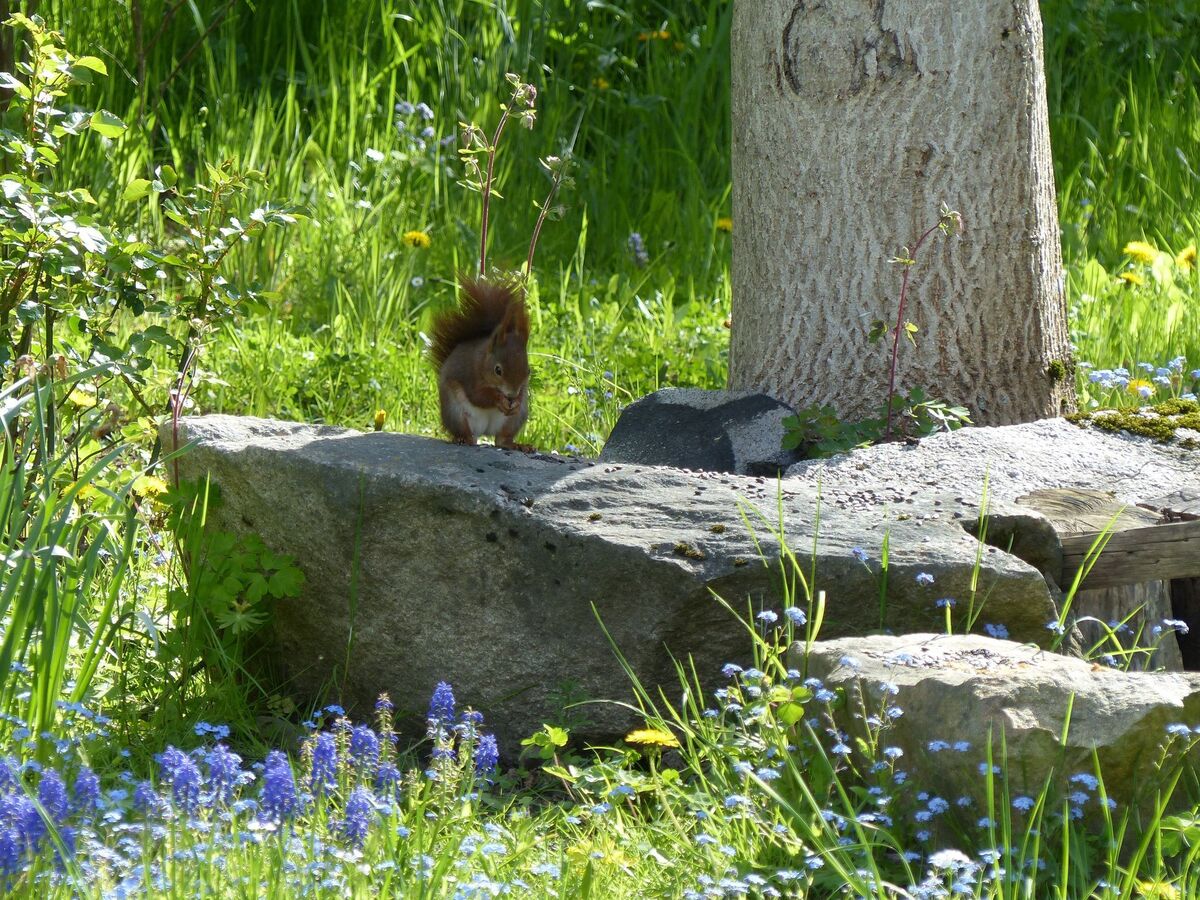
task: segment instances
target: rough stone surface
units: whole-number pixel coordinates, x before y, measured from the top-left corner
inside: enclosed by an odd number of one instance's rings
[[[821,480],[825,508],[947,509],[972,529],[985,496],[983,486],[987,479],[988,555],[1003,547],[1031,564],[1053,581],[1061,577],[1062,549],[1056,530],[1042,513],[1021,502],[1023,497],[1047,488],[1079,488],[1112,492],[1118,500],[1132,505],[1177,492],[1200,492],[1200,452],[1138,438],[1081,429],[1060,418],[1007,427],[968,428],[927,438],[915,446],[887,444],[825,460],[806,461],[788,470],[789,479]],[[1170,614],[1170,603],[1152,583],[1144,588],[1078,592],[1070,610],[1070,618],[1125,619],[1141,604],[1146,606],[1130,620],[1134,630],[1142,623],[1148,641],[1155,625]],[[1175,669],[1183,667],[1174,636],[1165,637],[1153,663]],[[1086,626],[1081,646],[1090,647],[1100,635],[1094,624]],[[1004,622],[989,610],[984,620]],[[878,547],[868,542],[865,549],[877,556]]]
[[[978,546],[946,507],[909,504],[909,491],[889,482],[882,490],[856,488],[862,501],[830,503],[828,489],[811,476],[771,479],[608,464],[453,445],[427,438],[222,416],[184,419],[181,438],[194,444],[179,460],[183,478],[210,474],[222,490],[224,504],[209,517],[222,528],[257,532],[273,550],[294,555],[308,578],[301,597],[277,608],[270,642],[291,691],[311,696],[327,684],[341,701],[365,709],[380,690],[389,690],[399,709],[420,714],[436,681],[452,682],[462,701],[486,712],[509,748],[558,713],[560,687],[572,681],[587,699],[629,698],[628,680],[605,641],[597,616],[645,684],[679,688],[667,647],[678,657],[694,653],[698,673],[716,676],[722,663],[746,657],[745,632],[711,596],[714,591],[736,607],[780,604],[779,538],[770,531],[782,508],[787,543],[828,596],[824,635],[862,634],[880,626],[878,563],[862,564],[851,551],[865,543],[875,557],[886,529],[891,563],[882,624],[895,632],[940,628],[939,596],[969,597]],[[978,576],[979,596],[988,598],[983,621],[1003,621],[1017,640],[1046,641],[1055,606],[1038,570],[1010,554],[983,553]],[[577,709],[592,720],[591,734],[613,735],[631,722],[628,713],[611,703]],[[924,571],[936,577],[934,586],[915,580]],[[742,517],[743,511],[756,530],[753,539]]]
[[[1008,548],[1048,574],[1061,569],[1061,550],[1053,527],[1044,515],[1019,501],[1022,497],[1045,488],[1078,488],[1111,491],[1119,501],[1134,504],[1178,490],[1200,490],[1200,452],[1134,438],[1081,429],[1060,418],[1005,427],[967,428],[926,438],[916,445],[885,444],[828,459],[803,461],[787,470],[788,484],[794,480],[821,481],[825,507],[840,509],[884,508],[945,509],[965,524],[977,516],[985,499],[990,520],[987,541]]]
[[[1134,503],[1185,489],[1200,489],[1200,452],[1193,450],[1079,428],[1063,419],[1050,419],[1013,426],[967,428],[926,438],[916,445],[890,443],[828,459],[803,461],[787,471],[788,478],[821,479],[827,502],[839,505],[891,497],[907,504],[954,500],[976,509],[982,497],[985,478],[991,508],[1010,503],[1036,490],[1053,487],[1095,488],[1114,492],[1119,499]],[[1019,515],[1021,508],[1008,511]]]
[[[978,766],[984,760],[990,731],[994,761],[1000,764],[1002,734],[1007,755],[1007,774],[1011,796],[1025,794],[1036,797],[1052,770],[1060,788],[1075,772],[1093,773],[1092,749],[1097,753],[1108,794],[1123,804],[1153,797],[1151,777],[1168,724],[1200,725],[1200,674],[1120,672],[1016,643],[977,636],[913,634],[905,636],[872,636],[815,643],[808,658],[808,675],[822,679],[827,687],[845,686],[851,701],[838,714],[842,727],[861,732],[862,722],[850,716],[860,691],[868,710],[879,710],[885,699],[883,682],[897,686],[898,694],[885,698],[903,710],[883,742],[903,749],[902,765],[919,784],[932,785],[951,803],[964,794],[980,799],[983,783]],[[970,742],[969,752],[929,751],[930,741]],[[793,648],[792,665],[803,666],[802,647]],[[1068,708],[1072,711],[1066,743],[1060,743]],[[1085,813],[1099,814],[1096,799],[1085,805]]]
[[[861,635],[881,628],[898,633],[942,630],[941,597],[956,598],[956,630],[973,610],[976,628],[1002,622],[1014,640],[1046,644],[1052,637],[1044,625],[1057,614],[1053,591],[1036,567],[1001,549],[981,546],[965,529],[976,520],[985,471],[990,475],[991,510],[1009,517],[1019,544],[1054,539],[1046,520],[1010,499],[1037,487],[1102,485],[1129,499],[1185,488],[1200,477],[1184,452],[1085,432],[1063,422],[964,431],[929,439],[916,449],[893,445],[793,467],[782,480],[626,465],[458,446],[412,435],[378,434],[249,418],[211,416],[183,420],[182,438],[194,444],[179,462],[185,479],[211,473],[225,500],[210,518],[223,528],[257,532],[273,550],[294,555],[308,578],[301,598],[278,607],[269,641],[290,690],[310,697],[326,686],[342,701],[365,710],[380,690],[390,691],[399,708],[420,715],[437,680],[451,680],[463,701],[487,712],[509,747],[558,714],[567,682],[588,699],[628,699],[630,686],[596,619],[600,619],[643,682],[678,690],[672,658],[693,654],[702,677],[746,656],[746,635],[711,595],[714,591],[738,609],[780,606],[779,513],[787,545],[828,598],[823,637]],[[577,709],[593,722],[583,733],[613,735],[632,722],[627,712],[611,703]],[[887,593],[880,604],[879,552],[886,534],[889,550]]]
[[[762,393],[666,388],[640,399],[624,409],[600,456],[600,461],[645,465],[660,465],[684,469],[752,475],[775,475],[801,459],[798,452],[780,450],[784,431],[783,420],[795,412],[788,406]]]

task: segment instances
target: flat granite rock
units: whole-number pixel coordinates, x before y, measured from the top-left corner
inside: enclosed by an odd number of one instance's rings
[[[886,504],[923,505],[938,500],[977,510],[983,499],[986,478],[989,504],[1005,506],[1038,489],[1075,488],[1111,491],[1120,499],[1133,503],[1181,491],[1200,491],[1200,451],[1156,443],[1144,438],[1120,436],[1081,428],[1060,418],[1011,426],[966,428],[925,438],[915,445],[888,443],[831,458],[802,461],[787,470],[788,480],[822,481],[827,503],[838,508],[861,508]]]
[[[898,479],[862,502],[840,502],[823,479],[800,474],[783,480],[622,465],[454,445],[420,436],[374,433],[250,418],[207,416],[182,420],[181,438],[192,445],[179,460],[183,478],[213,477],[224,500],[209,520],[226,530],[257,533],[273,551],[294,555],[307,578],[301,597],[277,605],[268,640],[284,689],[309,699],[320,694],[365,712],[381,690],[418,721],[438,680],[451,681],[461,701],[485,712],[509,753],[544,722],[562,719],[563,696],[629,700],[629,682],[599,623],[645,684],[679,692],[673,659],[693,655],[700,676],[718,676],[721,664],[749,657],[745,631],[711,595],[715,592],[739,610],[781,606],[778,522],[808,575],[816,567],[814,590],[828,592],[824,636],[863,634],[879,628],[926,632],[941,627],[940,597],[960,598],[955,617],[967,612],[979,547],[947,506],[909,504],[910,493]],[[1052,637],[1043,626],[1057,614],[1050,590],[1037,569],[1010,554],[989,547],[978,561],[977,599],[986,605],[975,626],[1002,621],[1015,639],[1044,643]],[[591,721],[577,733],[611,737],[636,719],[618,705],[599,703],[573,709]],[[886,531],[890,545],[886,599],[880,603],[879,564],[856,558],[859,545],[875,556]],[[906,477],[919,484],[923,476],[908,468]]]

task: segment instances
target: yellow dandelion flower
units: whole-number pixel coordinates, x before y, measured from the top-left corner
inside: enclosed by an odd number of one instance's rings
[[[135,492],[145,497],[155,497],[168,491],[168,486],[164,480],[156,476],[147,475],[143,475],[135,480],[133,487]]]
[[[1197,258],[1197,246],[1193,243],[1182,250],[1175,258],[1175,263],[1178,268],[1189,271],[1196,266]]]
[[[1126,271],[1119,275],[1119,279],[1130,285],[1143,286],[1145,285],[1145,279],[1138,273],[1130,271]]]
[[[1179,900],[1181,895],[1176,885],[1170,882],[1155,879],[1151,881],[1140,881],[1136,882],[1137,897],[1141,900]]]
[[[408,246],[420,249],[426,249],[430,247],[432,242],[430,237],[426,232],[418,230],[412,230],[404,233],[402,237],[402,243]]]
[[[96,389],[92,384],[82,383],[74,386],[67,397],[68,401],[74,405],[80,407],[92,407],[97,405],[98,401]]]
[[[652,36],[650,33],[644,32],[638,33],[637,40],[640,42],[646,42],[650,40]]]
[[[671,32],[664,30],[653,33],[655,38],[661,41],[667,41],[671,39]]]
[[[1144,389],[1148,389],[1153,392],[1155,387],[1150,381],[1142,379],[1133,379],[1128,384],[1126,389],[1129,394],[1140,395]]]
[[[661,729],[651,728],[633,730],[623,738],[627,743],[655,747],[680,747],[679,743],[672,733]]]
[[[374,430],[377,432],[382,430],[386,421],[387,414],[386,410],[380,409],[376,411],[374,418]]]
[[[602,76],[597,76],[593,81],[593,86],[602,91],[610,89],[610,82]]]
[[[733,229],[733,220],[729,217],[721,217],[716,220],[716,230],[727,233],[731,233]]]
[[[1124,246],[1123,252],[1134,260],[1146,264],[1152,264],[1159,252],[1153,245],[1143,241],[1131,241]]]
[[[673,47],[677,52],[681,52],[686,49],[686,44],[681,41],[677,41],[673,43]]]

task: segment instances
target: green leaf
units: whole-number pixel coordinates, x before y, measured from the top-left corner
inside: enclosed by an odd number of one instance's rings
[[[191,229],[191,224],[185,217],[175,210],[169,209],[163,210],[167,218],[186,229]],[[183,265],[182,261],[176,264]],[[165,259],[171,259],[169,257]]]
[[[108,76],[108,71],[104,62],[100,59],[94,56],[84,56],[72,60],[70,65],[74,68],[81,68],[90,70],[104,76]]]
[[[178,181],[178,176],[176,171],[171,165],[164,165],[159,168],[158,173],[160,180],[168,187],[174,187]]]
[[[245,594],[246,599],[253,603],[258,603],[267,593],[269,589],[268,583],[261,573],[252,573],[249,577],[249,582],[246,587]]]
[[[31,95],[29,87],[7,72],[0,72],[0,89],[8,89],[22,99],[29,99]]]
[[[126,126],[117,116],[105,110],[98,110],[93,113],[89,122],[90,128],[105,137],[114,138],[119,137],[124,131]]]
[[[142,333],[145,339],[162,345],[172,349],[179,348],[179,341],[175,338],[164,328],[158,325],[153,325],[146,328]]]
[[[151,190],[151,181],[143,178],[135,178],[127,187],[122,195],[122,200],[126,202],[135,202],[144,198],[150,194]]]
[[[798,703],[788,703],[779,707],[776,714],[778,719],[787,727],[791,727],[804,718],[805,712],[804,706]]]
[[[298,596],[305,577],[297,567],[285,567],[274,573],[269,580],[269,588],[272,595],[278,598]]]

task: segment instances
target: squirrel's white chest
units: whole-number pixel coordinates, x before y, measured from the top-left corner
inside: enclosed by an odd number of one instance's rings
[[[498,408],[481,408],[473,405],[468,401],[464,401],[463,406],[471,432],[474,436],[496,436],[501,430],[507,418]]]

